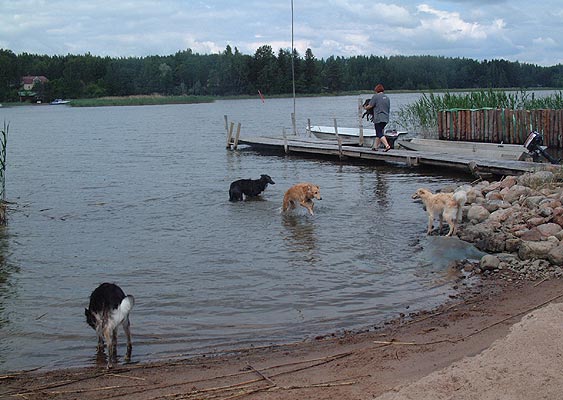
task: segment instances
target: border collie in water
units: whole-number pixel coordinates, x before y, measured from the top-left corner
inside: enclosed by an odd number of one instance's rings
[[[134,304],[134,297],[130,295],[126,295],[120,287],[112,283],[103,283],[91,293],[90,298],[89,308],[85,310],[86,321],[97,333],[98,340],[97,353],[103,353],[105,340],[108,350],[108,361],[107,368],[113,367],[113,361],[117,359],[117,327],[122,324],[127,340],[127,352],[125,358],[126,363],[130,361],[132,348],[131,340],[129,314]]]
[[[251,179],[243,179],[237,180],[231,183],[229,190],[229,201],[235,202],[243,200],[243,194],[247,197],[256,197],[265,190],[268,184],[276,184],[269,175],[262,174],[260,178],[255,180]]]

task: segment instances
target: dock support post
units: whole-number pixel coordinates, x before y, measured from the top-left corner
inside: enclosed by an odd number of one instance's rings
[[[339,155],[339,159],[341,160],[343,159],[342,144],[342,137],[338,135],[337,134],[337,139]]]
[[[225,128],[228,135],[228,117],[225,113],[224,117],[225,123]]]
[[[361,98],[359,98],[358,101],[358,109],[359,129],[359,145],[363,147],[364,143],[363,130],[362,118],[363,112],[363,103]]]
[[[283,145],[285,154],[288,154],[289,150],[288,146],[288,142],[285,128],[283,128]]]
[[[233,149],[236,150],[237,148],[240,135],[241,127],[241,123],[239,122],[237,126],[237,129],[233,145]]]
[[[411,167],[413,166],[417,166],[419,165],[419,161],[418,157],[415,157],[407,156],[406,161],[407,166]]]
[[[292,113],[291,115],[293,131],[293,135],[297,136],[296,124],[295,113]]]
[[[227,134],[227,141],[226,148],[229,149],[231,148],[231,143],[232,135],[234,127],[234,122],[231,122],[230,125],[230,129],[228,129]]]
[[[308,136],[310,137],[312,136],[311,131],[311,122],[310,118],[308,118],[307,123]]]
[[[334,124],[335,134],[338,140],[339,135],[338,132],[338,130],[337,122],[336,118],[333,118]]]

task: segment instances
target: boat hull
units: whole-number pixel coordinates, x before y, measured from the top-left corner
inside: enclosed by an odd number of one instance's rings
[[[337,140],[336,128],[328,126],[312,126],[306,130],[318,139],[329,140]],[[358,128],[338,127],[338,134],[347,144],[360,145],[360,129]],[[374,147],[376,136],[373,128],[362,128],[363,140],[363,146]],[[385,135],[391,145],[401,135],[406,134],[406,132],[393,130],[385,132]]]
[[[55,99],[55,100],[49,103],[52,105],[62,105],[70,103],[70,100]]]
[[[440,152],[490,159],[515,160],[524,160],[529,157],[529,154],[523,145],[476,142],[452,141],[433,139],[413,138],[406,140],[398,140],[397,145],[402,148],[415,151],[424,151],[437,153]]]

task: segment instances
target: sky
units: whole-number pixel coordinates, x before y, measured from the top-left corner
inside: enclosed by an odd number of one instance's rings
[[[413,0],[381,2],[354,0],[293,0],[293,44],[302,57],[309,47],[317,59],[325,59],[331,56],[349,57],[358,55],[393,56],[428,55],[482,60],[501,59],[547,66],[563,64],[563,0],[441,0],[421,1]],[[269,44],[276,54],[280,49],[292,49],[292,0],[40,0],[0,0],[0,49],[6,49],[18,54],[25,53],[47,55],[87,54],[115,57],[140,57],[154,55],[168,55],[188,49],[200,54],[220,53],[229,45],[244,54],[253,55],[258,47]]]

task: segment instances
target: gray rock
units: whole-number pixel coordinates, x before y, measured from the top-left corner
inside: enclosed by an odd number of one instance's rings
[[[547,241],[541,241],[537,242],[529,241],[522,241],[521,245],[518,252],[518,255],[521,260],[538,259],[547,259],[549,253],[553,248],[557,246],[555,243]]]
[[[490,213],[486,208],[481,205],[472,205],[469,210],[467,216],[468,220],[469,220],[475,223],[483,222],[485,220],[489,217]]]
[[[524,199],[522,205],[527,207],[530,208],[537,208],[542,201],[546,199],[544,196],[529,196]]]
[[[530,194],[531,190],[527,187],[522,185],[517,184],[509,188],[502,189],[500,193],[503,195],[504,200],[508,202],[513,203],[519,200],[521,196],[525,196]]]
[[[552,182],[554,180],[554,176],[553,172],[549,171],[539,171],[532,173],[526,173],[521,176],[517,178],[518,183],[521,185],[533,187],[539,186],[543,184]]]
[[[542,236],[547,237],[551,236],[555,236],[561,232],[562,230],[561,226],[555,223],[546,223],[541,225],[540,225],[535,228],[536,229],[540,232]]]
[[[557,265],[563,265],[563,245],[561,244],[551,249],[547,255],[547,258],[550,263]]]
[[[493,270],[498,268],[500,263],[500,261],[498,257],[491,255],[486,254],[488,255],[483,256],[480,261],[480,268],[483,270]]]

